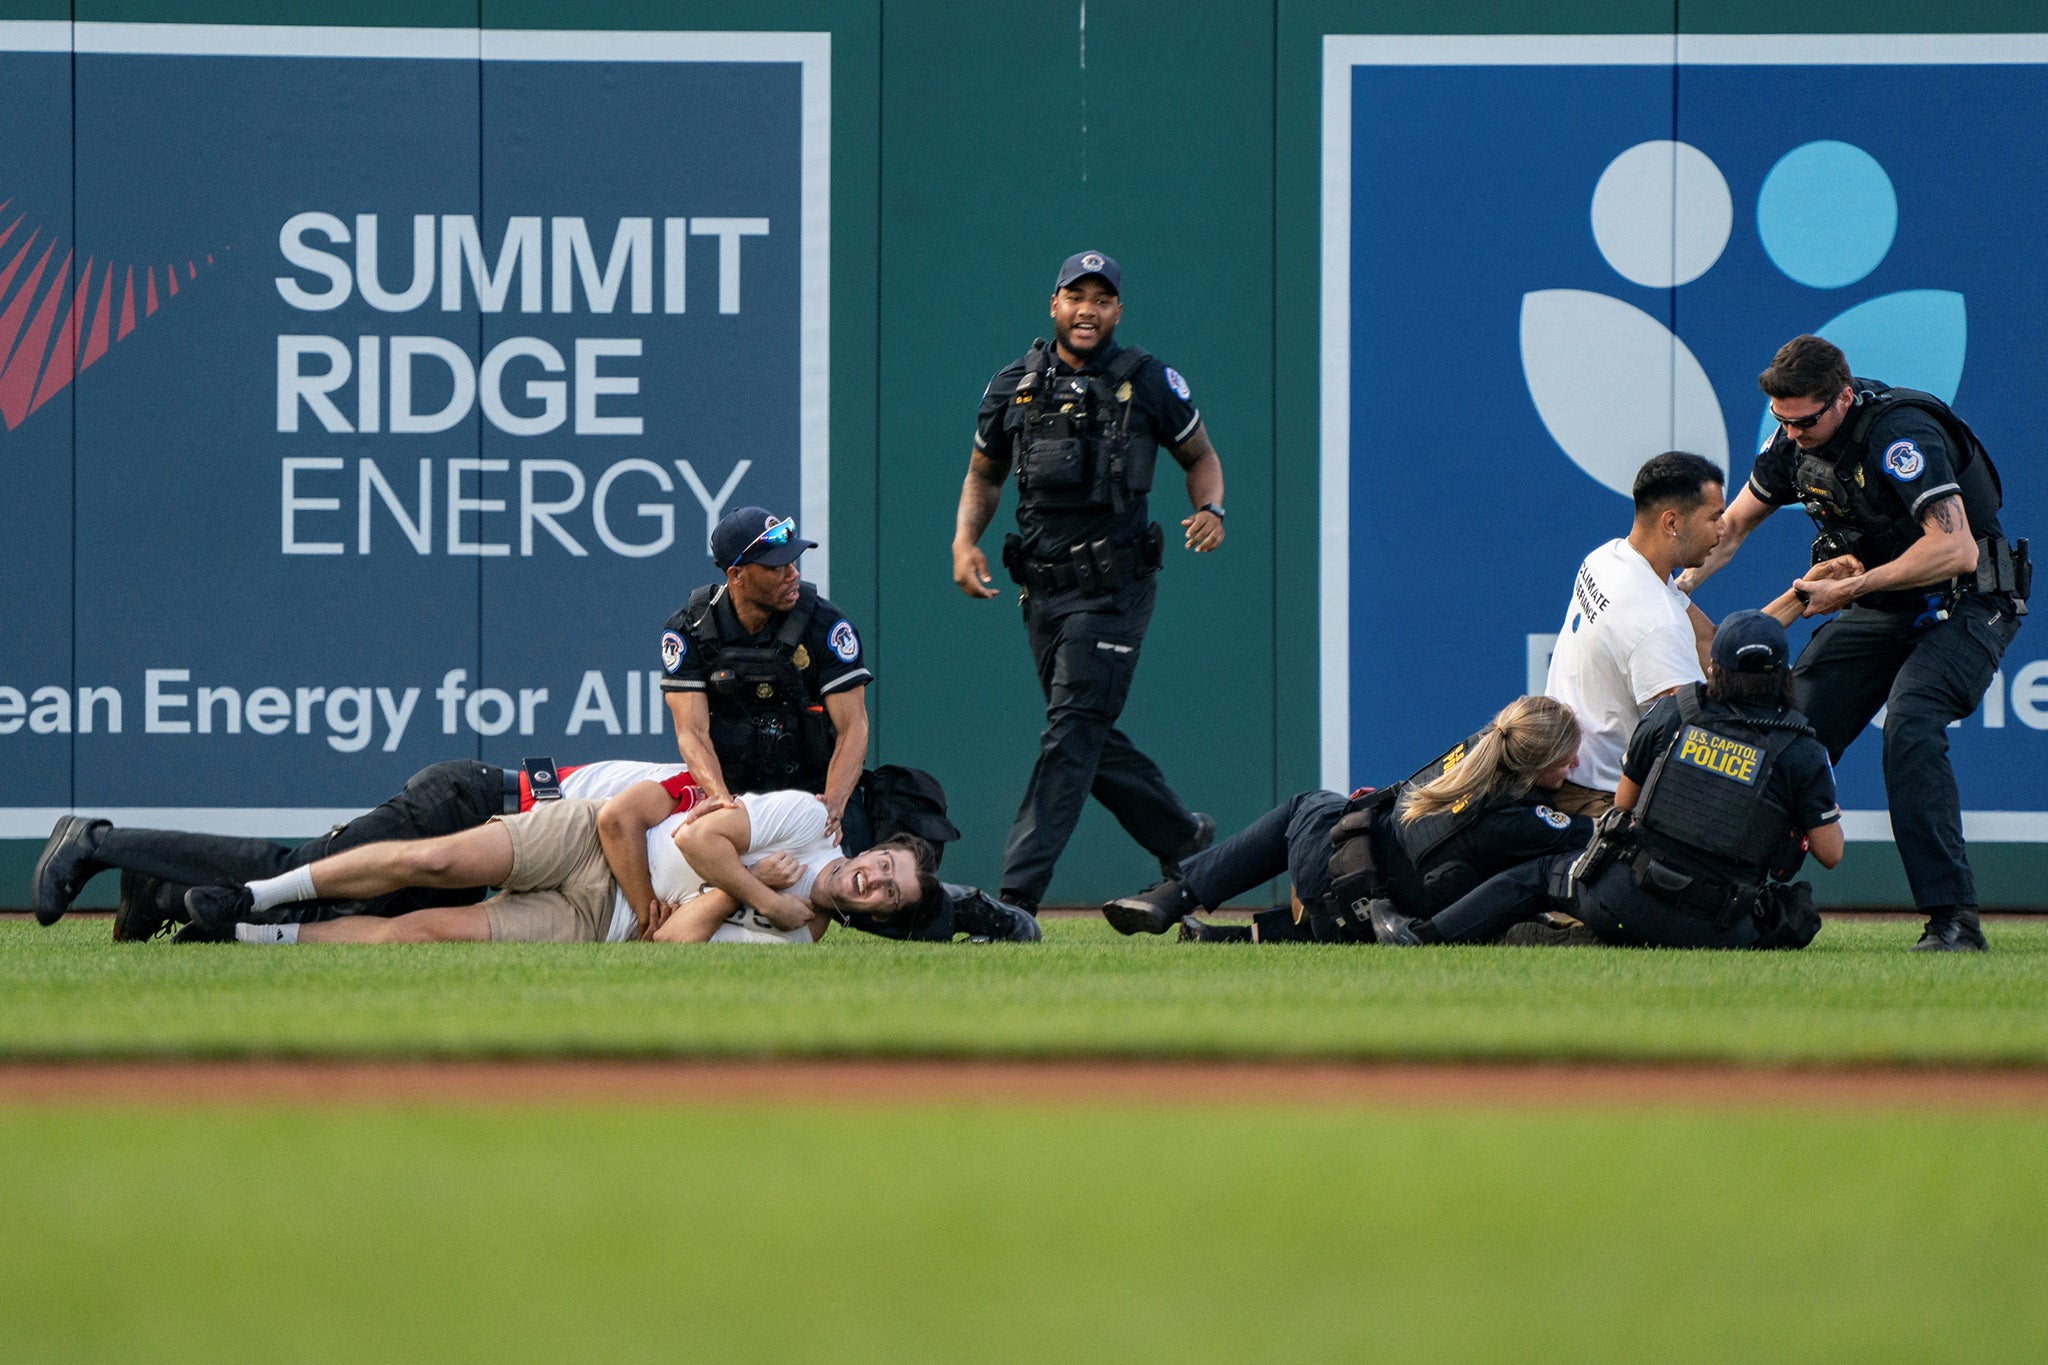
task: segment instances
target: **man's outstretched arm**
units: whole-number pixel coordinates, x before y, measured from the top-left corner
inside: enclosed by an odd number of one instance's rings
[[[751,906],[780,929],[795,929],[809,922],[813,913],[808,901],[770,888],[742,863],[742,855],[751,849],[751,823],[746,807],[742,804],[722,809],[680,827],[675,836],[678,849],[698,875],[715,888],[726,892],[740,904]]]

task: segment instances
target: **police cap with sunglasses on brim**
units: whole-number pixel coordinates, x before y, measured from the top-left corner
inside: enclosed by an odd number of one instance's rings
[[[758,564],[777,567],[792,563],[816,543],[796,536],[794,518],[778,518],[767,509],[749,506],[732,511],[720,519],[711,535],[712,560],[720,569],[727,569],[747,564]]]

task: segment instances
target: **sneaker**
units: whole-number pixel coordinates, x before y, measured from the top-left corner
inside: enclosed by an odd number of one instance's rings
[[[245,885],[231,886],[200,886],[191,888],[185,895],[185,908],[193,924],[215,932],[231,932],[231,925],[253,913],[253,896]]]
[[[67,910],[88,881],[105,868],[91,857],[100,830],[110,827],[111,822],[66,814],[57,821],[34,868],[32,876],[32,907],[39,923],[45,926],[54,924]]]
[[[1159,863],[1163,879],[1176,882],[1181,876],[1180,861],[1209,848],[1214,841],[1216,828],[1213,818],[1206,813],[1193,812],[1195,828],[1187,843],[1172,857],[1161,857]]]
[[[1201,908],[1181,881],[1175,878],[1166,880],[1143,892],[1106,903],[1101,910],[1105,918],[1120,934],[1129,935],[1138,933],[1161,934],[1178,924],[1183,917]]]
[[[1602,941],[1582,923],[1572,920],[1567,922],[1539,919],[1517,923],[1509,927],[1500,942],[1505,946],[1544,947],[1598,946]]]
[[[117,942],[143,942],[168,937],[183,921],[182,893],[175,899],[165,894],[169,886],[158,879],[124,869],[121,873],[119,902],[113,919],[112,941]]]
[[[1241,925],[1221,925],[1204,922],[1190,913],[1179,920],[1178,942],[1232,943],[1251,943],[1255,941],[1252,928],[1249,924]]]
[[[1919,952],[1981,952],[1989,950],[1982,932],[1978,915],[1973,909],[1931,914],[1921,937],[1909,950]]]
[[[1380,945],[1395,946],[1423,946],[1423,941],[1414,929],[1415,919],[1399,914],[1390,900],[1376,899],[1368,903],[1369,916],[1375,939]]]

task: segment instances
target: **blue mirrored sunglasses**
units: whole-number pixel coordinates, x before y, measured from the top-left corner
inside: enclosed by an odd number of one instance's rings
[[[772,522],[731,561],[735,567],[748,563],[748,557],[757,547],[783,545],[788,543],[794,535],[794,517]]]

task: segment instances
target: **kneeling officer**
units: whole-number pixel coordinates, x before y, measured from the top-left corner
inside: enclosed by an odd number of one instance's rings
[[[864,664],[859,636],[840,611],[800,577],[797,561],[814,543],[796,536],[794,518],[777,518],[761,507],[745,507],[724,515],[711,533],[712,556],[724,580],[699,588],[667,622],[662,636],[663,692],[674,721],[679,752],[706,798],[719,799],[741,792],[800,789],[823,796],[830,838],[866,841],[865,817],[853,797],[862,773],[869,731],[863,691],[873,676]],[[842,831],[841,821],[850,817],[860,828]]]
[[[1375,902],[1369,916],[1381,944],[1485,941],[1548,907],[1546,887],[1603,942],[1617,945],[1716,948],[1803,947],[1819,926],[1806,885],[1783,886],[1809,851],[1826,868],[1838,864],[1844,845],[1831,767],[1805,716],[1791,706],[1791,674],[1784,628],[1762,612],[1741,611],[1727,617],[1713,638],[1709,678],[1659,700],[1638,725],[1625,755],[1614,806],[1592,844],[1577,858],[1555,857],[1498,875],[1427,921],[1409,920],[1387,902]]]

